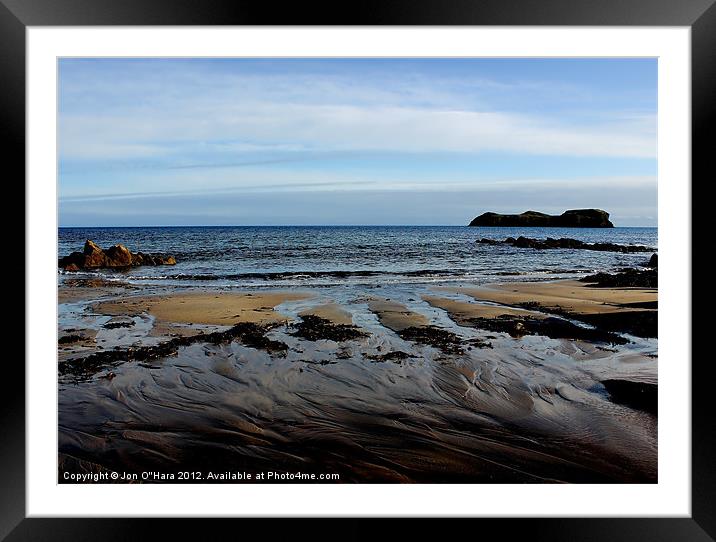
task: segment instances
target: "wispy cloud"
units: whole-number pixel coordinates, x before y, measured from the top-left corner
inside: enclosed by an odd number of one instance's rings
[[[297,192],[315,193],[442,192],[477,194],[534,194],[539,191],[554,195],[601,190],[641,190],[644,195],[655,194],[656,133],[655,66],[629,70],[630,64],[587,64],[564,62],[395,61],[303,60],[214,62],[210,60],[114,61],[67,60],[60,62],[60,109],[58,123],[61,204],[78,210],[82,204],[125,200],[174,201],[185,197]],[[575,175],[564,171],[568,162],[573,171],[577,160],[584,165]],[[215,207],[198,213],[216,214]],[[530,171],[530,164],[537,164],[540,171]]]
[[[567,156],[654,157],[656,152],[656,117],[654,111],[599,111],[598,117],[552,108],[548,111],[524,113],[525,104],[548,91],[574,108],[580,99],[594,109],[593,99],[584,97],[588,89],[547,81],[520,81],[507,83],[473,74],[458,79],[454,76],[432,77],[418,71],[397,76],[349,77],[344,73],[246,73],[240,65],[235,72],[209,72],[200,64],[180,63],[179,67],[161,64],[152,69],[143,64],[130,65],[123,77],[110,79],[82,72],[62,79],[62,113],[60,117],[60,154],[64,160],[128,159],[182,153],[190,143],[197,152],[220,153],[378,150],[400,152],[478,152],[493,151]],[[495,93],[514,95],[513,103],[494,105]]]
[[[524,179],[483,179],[459,182],[436,179],[423,179],[419,181],[412,179],[392,179],[388,181],[365,178],[339,179],[307,181],[299,174],[280,174],[271,176],[277,178],[284,178],[284,182],[276,183],[268,182],[242,183],[238,186],[229,186],[221,188],[204,188],[197,179],[196,188],[180,190],[146,191],[111,193],[98,193],[63,196],[59,199],[62,203],[104,201],[126,199],[165,198],[169,201],[173,198],[200,195],[295,192],[361,192],[372,191],[395,192],[451,192],[482,193],[500,191],[506,192],[573,191],[642,189],[653,187],[656,181],[654,176],[630,176],[559,179],[528,178]],[[315,177],[326,176],[316,172]]]
[[[656,119],[651,116],[604,119],[599,125],[583,126],[566,125],[558,120],[510,113],[375,106],[314,106],[290,104],[257,104],[250,107],[231,104],[216,104],[210,109],[187,104],[186,108],[175,114],[156,112],[150,118],[145,115],[128,113],[116,116],[68,115],[63,117],[60,129],[60,150],[62,157],[69,160],[86,159],[102,160],[176,154],[187,143],[194,142],[206,153],[247,152],[235,149],[250,147],[286,152],[286,140],[290,139],[292,149],[334,151],[433,152],[455,152],[476,153],[492,151],[565,156],[591,156],[653,158],[656,154]],[[235,147],[227,146],[226,140],[236,141]]]

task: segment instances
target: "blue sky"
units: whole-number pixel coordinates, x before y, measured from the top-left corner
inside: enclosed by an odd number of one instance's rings
[[[529,209],[557,213],[569,208],[598,207],[609,211],[618,226],[656,226],[657,217],[657,63],[655,59],[60,59],[59,64],[59,204],[60,226],[218,225],[283,224],[463,224],[484,211],[519,212]]]

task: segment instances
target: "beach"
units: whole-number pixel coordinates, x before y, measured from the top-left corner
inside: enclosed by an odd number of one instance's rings
[[[687,341],[662,345],[672,371],[659,391],[659,283],[660,240],[666,258],[669,297],[661,300],[682,337],[688,322],[664,302],[688,294],[672,295],[674,265],[686,266],[683,199],[674,191],[666,235],[661,230],[658,64],[654,58],[61,58],[56,65],[57,186],[37,193],[58,199],[40,218],[56,226],[56,250],[33,273],[56,273],[57,359],[31,359],[57,381],[57,483],[659,484],[659,397],[668,422],[684,411],[671,391],[688,375]],[[437,513],[490,514],[445,486]],[[431,507],[422,496],[379,505],[382,515]],[[377,500],[341,504],[350,514],[375,513]],[[565,503],[551,502],[540,509],[560,511]]]
[[[202,482],[236,482],[235,476],[207,477],[209,472],[297,472],[338,475],[338,482],[397,483],[646,483],[657,482],[657,386],[656,288],[605,287],[571,278],[513,281],[402,282],[389,287],[377,281],[369,284],[259,288],[206,285],[148,284],[137,281],[71,276],[59,284],[59,480],[64,472],[200,472]],[[643,319],[650,324],[635,328],[628,323]],[[145,482],[177,481],[160,477]]]

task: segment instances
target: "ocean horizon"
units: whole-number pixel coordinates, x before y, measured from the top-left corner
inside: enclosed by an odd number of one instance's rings
[[[554,238],[567,237],[590,243],[607,243],[643,245],[657,250],[657,229],[645,227],[595,228],[501,228],[453,226],[181,226],[177,227],[133,227],[59,228],[59,255],[81,250],[87,238],[105,248],[117,243],[123,244],[133,251],[168,253],[176,256],[176,266],[139,267],[126,270],[90,270],[67,273],[67,276],[96,276],[143,284],[217,285],[242,287],[279,286],[285,287],[388,283],[433,284],[443,282],[485,282],[499,277],[536,280],[578,277],[590,272],[642,265],[649,259],[646,254],[589,251],[520,249],[506,245],[486,245],[475,242],[483,238],[503,240],[507,237]]]

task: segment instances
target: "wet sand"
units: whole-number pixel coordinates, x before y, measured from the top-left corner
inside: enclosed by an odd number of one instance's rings
[[[394,331],[401,331],[413,327],[420,327],[428,325],[428,320],[424,315],[410,311],[401,303],[389,299],[373,298],[368,302],[368,307],[376,314],[382,325]]]
[[[210,291],[196,291],[192,292],[162,296],[139,297],[99,303],[94,307],[97,312],[109,315],[138,315],[147,312],[162,322],[196,324],[231,325],[241,322],[264,323],[287,321],[290,317],[274,310],[276,306],[287,301],[294,301],[309,298],[310,294],[304,293],[282,292],[253,293]]]
[[[523,309],[476,302],[468,302],[436,296],[421,296],[425,301],[434,306],[444,310],[450,314],[453,319],[462,325],[468,325],[471,320],[475,318],[495,318],[509,316],[544,318],[544,314],[534,311]]]
[[[351,294],[340,288],[291,292],[194,290],[171,293],[129,289],[83,288],[84,305],[71,293],[59,299],[73,299],[61,308],[61,334],[87,334],[88,342],[60,345],[61,357],[79,367],[95,353],[82,379],[74,372],[60,372],[59,429],[60,472],[147,471],[174,473],[184,470],[215,471],[338,473],[340,482],[394,483],[419,482],[539,483],[543,482],[652,483],[657,481],[657,420],[653,405],[631,401],[632,388],[622,382],[639,382],[652,398],[656,377],[656,340],[633,338],[621,346],[580,340],[551,339],[537,334],[516,338],[474,326],[475,319],[547,318],[549,310],[635,311],[621,304],[656,301],[656,291],[594,288],[573,281],[558,283],[523,283],[455,288],[418,287]],[[179,481],[159,478],[147,482]]]
[[[482,287],[474,287],[444,288],[445,291],[467,294],[475,299],[514,306],[526,303],[535,303],[547,310],[561,310],[579,314],[600,314],[646,310],[627,306],[631,304],[653,303],[657,301],[657,289],[633,288],[597,288],[582,282],[570,281],[516,283],[487,285]]]

